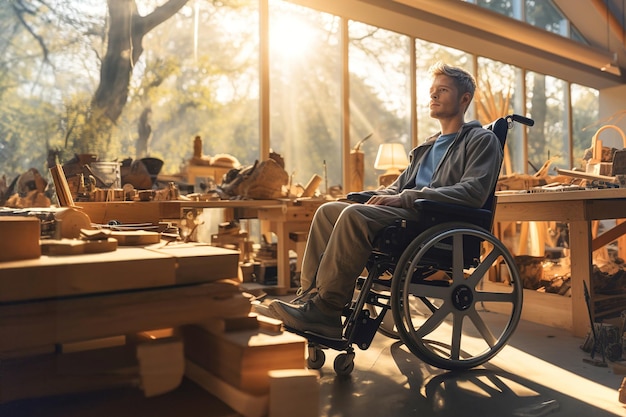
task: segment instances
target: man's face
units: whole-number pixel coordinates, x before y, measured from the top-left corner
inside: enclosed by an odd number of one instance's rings
[[[462,102],[459,91],[452,78],[445,75],[438,75],[433,80],[430,90],[430,101],[429,105],[430,111],[430,116],[435,119],[444,119],[454,117],[463,112]]]

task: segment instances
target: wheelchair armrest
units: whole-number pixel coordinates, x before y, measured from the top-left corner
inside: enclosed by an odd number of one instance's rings
[[[351,201],[359,203],[364,203],[368,201],[372,196],[376,194],[375,192],[369,191],[363,191],[359,192],[351,192],[347,194],[346,198]]]
[[[424,199],[418,199],[414,201],[414,207],[419,211],[427,216],[441,216],[450,217],[450,220],[469,222],[484,227],[487,225],[491,224],[492,212],[482,208],[473,208],[449,203],[445,203]]]

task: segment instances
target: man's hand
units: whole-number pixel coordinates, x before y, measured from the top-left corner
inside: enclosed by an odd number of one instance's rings
[[[402,207],[401,200],[400,196],[396,194],[397,195],[375,195],[370,198],[365,204],[370,205],[381,205],[393,207]]]

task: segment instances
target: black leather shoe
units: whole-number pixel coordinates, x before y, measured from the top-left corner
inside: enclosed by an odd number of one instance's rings
[[[304,332],[312,332],[328,338],[339,339],[342,337],[342,331],[341,312],[331,315],[325,314],[317,308],[312,300],[300,306],[290,304],[280,300],[275,300],[270,303],[269,310],[278,318],[283,321],[285,326]]]

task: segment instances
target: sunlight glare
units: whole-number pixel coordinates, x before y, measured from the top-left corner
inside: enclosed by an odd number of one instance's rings
[[[315,30],[309,23],[294,16],[284,16],[273,17],[270,22],[270,32],[269,36],[270,46],[270,50],[273,56],[288,62],[295,61],[304,57],[309,53],[312,45],[315,34]]]

